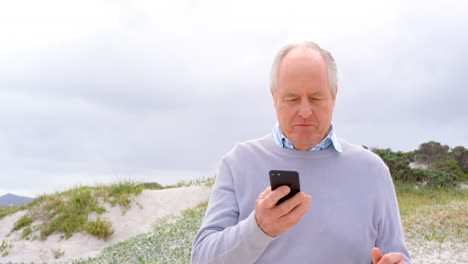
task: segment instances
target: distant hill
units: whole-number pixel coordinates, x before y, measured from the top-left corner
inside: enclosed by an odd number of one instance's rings
[[[30,202],[34,200],[34,198],[27,197],[15,195],[9,193],[2,196],[0,196],[0,206],[19,206]]]

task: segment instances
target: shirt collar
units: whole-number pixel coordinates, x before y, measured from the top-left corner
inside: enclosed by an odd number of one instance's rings
[[[326,137],[320,142],[316,145],[308,149],[307,151],[319,151],[327,149],[333,147],[337,152],[342,152],[341,146],[334,130],[333,122],[331,122],[331,128],[329,133],[327,137]],[[286,149],[297,150],[293,145],[290,140],[285,137],[280,130],[279,123],[277,122],[274,127],[273,132],[273,138],[276,144],[281,147]]]

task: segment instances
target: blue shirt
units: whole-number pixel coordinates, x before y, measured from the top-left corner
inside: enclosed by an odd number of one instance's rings
[[[342,150],[334,129],[333,123],[331,123],[331,128],[328,136],[316,145],[308,149],[307,151],[319,151],[331,148],[333,146],[337,152],[342,152]],[[294,150],[297,150],[293,145],[290,140],[285,137],[280,130],[279,123],[277,122],[274,127],[272,135],[275,143],[282,148]]]

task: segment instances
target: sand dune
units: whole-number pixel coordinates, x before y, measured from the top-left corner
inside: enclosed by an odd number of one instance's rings
[[[112,207],[108,204],[104,205],[108,211],[100,216],[111,221],[115,230],[114,234],[106,241],[99,239],[83,232],[74,234],[71,238],[65,239],[62,234],[54,234],[50,236],[44,241],[37,240],[29,241],[21,239],[21,230],[11,233],[14,223],[27,211],[21,211],[11,215],[7,216],[0,220],[0,240],[6,240],[13,245],[6,257],[0,257],[0,263],[9,262],[42,262],[67,261],[78,258],[94,257],[104,248],[111,244],[125,240],[138,234],[152,231],[155,223],[162,218],[173,215],[176,216],[183,210],[194,207],[200,203],[208,200],[211,192],[211,187],[203,186],[191,186],[172,189],[160,190],[144,190],[139,196],[135,197],[130,209],[123,215],[119,206]],[[63,251],[63,255],[56,259],[56,254],[60,256]],[[32,225],[40,224],[36,222]]]

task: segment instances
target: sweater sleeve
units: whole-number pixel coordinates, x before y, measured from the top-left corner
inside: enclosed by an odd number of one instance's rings
[[[229,263],[253,263],[264,251],[269,244],[274,238],[267,235],[259,228],[256,222],[254,210],[246,219],[239,220],[239,209],[236,197],[236,190],[231,169],[224,158],[221,163],[214,187],[203,222],[200,229],[194,239],[192,249],[192,255],[191,260],[193,264],[201,263],[206,264],[214,263],[218,264]]]
[[[379,231],[376,242],[376,247],[378,247],[384,255],[391,252],[395,252],[400,253],[404,256],[407,263],[411,264],[412,262],[405,244],[405,240],[396,195],[392,179],[388,167],[385,166],[383,173],[384,178],[381,196],[382,215],[378,224],[378,229]]]

